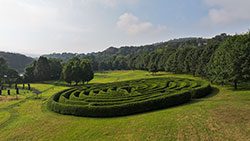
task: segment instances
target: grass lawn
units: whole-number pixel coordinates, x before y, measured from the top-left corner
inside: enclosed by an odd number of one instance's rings
[[[190,103],[175,107],[146,113],[123,117],[111,118],[90,118],[61,115],[47,110],[46,105],[47,99],[56,92],[66,89],[68,87],[62,86],[58,86],[51,84],[31,84],[31,87],[35,88],[42,92],[38,99],[34,94],[23,91],[19,100],[0,101],[0,140],[59,140],[57,141],[67,140],[144,140],[205,140],[209,141],[214,140],[232,140],[243,141],[250,140],[250,88],[248,89],[233,91],[231,87],[213,86],[218,89],[209,97],[197,100]],[[97,73],[94,80],[89,83],[103,83],[121,81],[135,79],[157,77],[166,77],[171,76],[189,78],[194,78],[188,75],[176,75],[165,73],[160,73],[156,76],[152,76],[148,72],[142,71],[115,71],[109,72]]]

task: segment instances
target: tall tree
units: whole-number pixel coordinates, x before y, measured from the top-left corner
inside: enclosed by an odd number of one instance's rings
[[[72,73],[71,75],[73,76],[71,76],[73,80],[76,84],[77,86],[78,84],[82,79],[84,76],[83,70],[81,66],[81,60],[78,58],[76,57],[71,60],[69,61],[73,62],[73,66],[71,66],[71,70],[72,68],[71,73]]]
[[[250,33],[248,33],[244,35],[236,35],[227,39],[218,49],[215,53],[213,57],[210,62],[209,73],[210,73],[210,77],[215,81],[219,82],[224,81],[229,82],[233,82],[235,90],[236,88],[237,90],[238,83],[244,81],[246,81],[250,79],[250,49]]]
[[[4,58],[0,57],[0,78],[3,78],[6,72],[8,67],[7,64],[6,60]]]
[[[93,79],[94,78],[94,74],[91,64],[90,65],[89,61],[85,60],[82,60],[81,65],[83,73],[82,81],[83,83],[87,82],[87,83]]]
[[[50,73],[51,78],[49,79],[53,80],[57,80],[60,79],[60,76],[62,72],[62,65],[60,60],[56,59],[49,59]]]
[[[25,68],[24,79],[25,82],[30,83],[35,81],[35,77],[34,72],[37,61],[34,61],[32,64]]]
[[[36,64],[34,71],[34,75],[36,80],[39,81],[43,81],[50,80],[51,76],[49,75],[51,75],[50,71],[50,67],[48,59],[45,57],[39,57],[39,58]]]
[[[73,62],[68,62],[68,64],[67,62],[63,68],[62,75],[62,79],[71,85],[72,81],[73,81],[72,72],[72,66],[74,65]]]
[[[208,75],[208,66],[207,68],[209,61],[210,61],[212,56],[220,44],[220,42],[214,39],[211,39],[208,43],[208,45],[203,48],[205,49],[203,49],[201,54],[198,60],[197,68],[195,73],[200,76],[205,77]],[[218,38],[221,40],[222,40],[221,38],[217,37]]]

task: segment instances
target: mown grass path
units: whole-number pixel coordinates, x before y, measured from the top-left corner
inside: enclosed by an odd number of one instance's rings
[[[60,85],[55,87],[49,84],[34,84],[34,87],[41,90],[48,90],[40,94],[38,99],[31,98],[13,108],[19,115],[14,119],[0,128],[0,140],[56,140],[60,141],[65,140],[124,140],[182,140],[205,140],[209,141],[214,140],[218,141],[230,140],[245,141],[250,140],[250,90],[242,90],[234,91],[229,87],[225,87],[215,86],[219,91],[210,96],[194,102],[171,108],[146,113],[129,116],[114,118],[88,118],[62,115],[49,111],[46,107],[47,99],[54,93],[68,88]],[[131,79],[135,79],[157,77],[174,76],[188,78],[193,78],[187,75],[181,75],[163,74],[159,76],[152,76],[143,71],[116,71],[118,72],[99,73],[92,83],[103,83],[116,81],[117,75],[121,73],[119,81]],[[5,111],[0,111],[0,122],[9,116]],[[0,103],[1,108],[15,103],[11,102],[9,103]],[[106,78],[101,78],[103,74]]]

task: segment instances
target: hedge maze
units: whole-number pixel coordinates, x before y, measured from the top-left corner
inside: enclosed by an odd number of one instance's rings
[[[90,85],[83,87],[76,87],[65,90],[58,93],[52,96],[48,102],[49,109],[58,113],[71,115],[93,117],[109,117],[122,116],[150,111],[169,107],[182,104],[187,102],[194,98],[200,98],[205,96],[209,94],[212,90],[209,83],[205,81],[201,81],[189,79],[173,78],[153,78],[151,79],[144,79],[128,81],[112,83],[102,84],[96,84]]]

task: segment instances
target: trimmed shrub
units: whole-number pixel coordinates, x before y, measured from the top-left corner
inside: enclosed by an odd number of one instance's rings
[[[139,113],[160,109],[178,105],[185,103],[189,101],[193,98],[200,98],[205,96],[209,94],[212,90],[210,84],[204,81],[200,81],[188,79],[172,78],[153,78],[151,79],[145,79],[130,81],[112,83],[91,85],[88,87],[83,89],[71,88],[55,94],[49,99],[48,104],[49,109],[58,113],[63,114],[80,116],[95,117],[107,117],[122,116]]]

